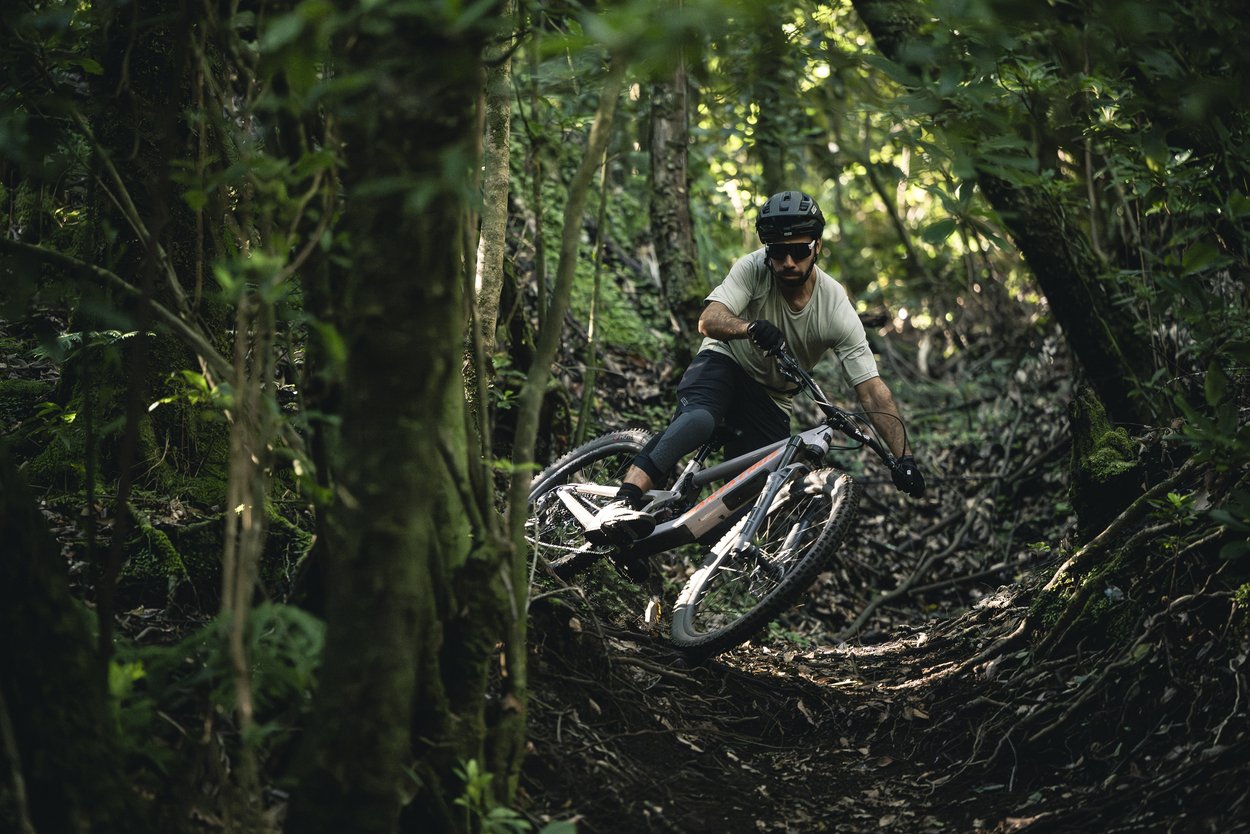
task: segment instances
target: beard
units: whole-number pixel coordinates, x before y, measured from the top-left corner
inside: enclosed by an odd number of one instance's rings
[[[773,268],[771,262],[767,264],[770,271],[777,282],[783,287],[789,289],[797,289],[807,282],[813,271],[815,266],[815,262],[813,258],[813,263],[805,270],[777,270]]]
[[[807,272],[793,271],[784,271],[774,272],[775,279],[783,286],[789,288],[796,288],[802,286],[806,281],[811,272],[810,268]]]

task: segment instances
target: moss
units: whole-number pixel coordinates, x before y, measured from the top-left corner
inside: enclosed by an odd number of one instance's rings
[[[1136,468],[1137,462],[1133,455],[1132,444],[1127,432],[1124,428],[1113,429],[1108,429],[1094,439],[1094,448],[1084,458],[1081,463],[1085,468],[1090,478],[1099,483],[1105,483]]]
[[[132,589],[141,592],[158,583],[163,591],[176,591],[184,584],[199,605],[212,606],[218,597],[222,571],[221,561],[225,538],[225,512],[217,512],[200,521],[167,526],[154,524],[145,518],[140,520],[139,531],[134,538],[124,575],[132,584]],[[279,595],[289,587],[297,566],[312,545],[312,535],[269,507],[269,528],[259,567],[259,583],[274,595]]]
[[[226,502],[228,474],[225,463],[211,461],[205,463],[194,476],[184,475],[169,468],[159,474],[157,488],[165,494],[179,497],[197,506],[207,508],[223,508]]]
[[[1125,429],[1112,426],[1103,406],[1091,389],[1082,386],[1069,407],[1073,440],[1071,465],[1073,478],[1071,490],[1072,502],[1077,514],[1078,534],[1086,541],[1102,530],[1140,494],[1142,464],[1137,458],[1134,443]]]
[[[1117,597],[1108,592],[1113,588],[1109,583],[1089,605],[1085,612],[1083,632],[1093,634],[1097,643],[1103,643],[1111,645],[1125,645],[1136,637],[1136,627],[1143,610],[1140,604],[1127,597]]]
[[[85,485],[85,443],[81,432],[60,432],[49,442],[44,443],[41,451],[25,465],[23,471],[31,486],[59,489],[73,493]]]
[[[1074,446],[1074,463],[1086,477],[1097,483],[1103,484],[1135,468],[1137,464],[1132,441],[1125,429],[1112,427],[1101,403],[1089,388],[1081,388],[1073,404],[1074,418]]]
[[[288,587],[294,579],[296,568],[312,547],[314,539],[312,534],[286,518],[271,504],[268,509],[269,519],[269,534],[261,566],[261,580],[269,587]]]
[[[190,573],[181,553],[167,534],[156,527],[145,513],[133,512],[137,529],[132,541],[127,563],[123,572],[123,576],[145,579],[163,579],[174,582],[190,579]]]
[[[1043,590],[1039,591],[1029,607],[1028,618],[1031,622],[1036,623],[1036,631],[1041,632],[1047,632],[1054,627],[1071,598],[1071,591],[1065,588],[1053,590]]]

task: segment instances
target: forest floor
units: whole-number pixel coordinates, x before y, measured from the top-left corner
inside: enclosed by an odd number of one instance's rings
[[[1189,558],[1106,569],[1086,607],[1083,624],[1046,644],[1045,584],[1076,549],[1066,476],[1069,448],[1063,369],[1039,365],[1022,369],[990,396],[930,397],[931,410],[917,421],[944,424],[925,449],[931,489],[924,500],[909,503],[863,465],[856,474],[866,486],[858,527],[806,599],[756,639],[700,665],[690,665],[667,644],[666,621],[645,626],[642,614],[652,594],[627,582],[605,563],[569,587],[544,583],[531,609],[530,740],[519,805],[534,823],[573,818],[586,834],[665,832],[1163,832],[1250,831],[1250,744],[1246,683],[1250,630],[1230,584],[1209,573],[1200,548],[1156,525],[1153,541],[1131,524],[1134,552],[1181,553]],[[679,557],[661,566],[669,603],[690,566]],[[1141,437],[1139,449],[1161,461],[1176,452],[1158,437]]]
[[[1112,731],[1113,746],[1099,725],[1125,717],[1093,711],[1069,722],[1069,705],[1050,719],[1064,725],[1044,743],[1023,744],[1012,717],[1029,718],[1041,699],[1021,697],[1007,674],[996,678],[997,661],[977,665],[977,656],[1022,619],[1022,585],[1012,585],[986,597],[978,608],[953,617],[897,627],[889,639],[802,648],[767,639],[740,647],[700,666],[688,667],[654,631],[586,621],[587,607],[536,605],[530,710],[532,748],[523,773],[523,808],[537,822],[572,818],[586,834],[661,832],[963,832],[1246,831],[1245,735],[1231,752],[1197,737],[1191,745]],[[1071,692],[1071,673],[1055,667],[1056,689]]]
[[[963,769],[962,751],[929,750],[923,738],[942,720],[943,701],[986,698],[982,683],[943,677],[976,651],[977,637],[957,635],[958,620],[900,629],[894,638],[872,645],[848,644],[781,651],[751,643],[690,669],[654,635],[619,630],[578,628],[551,616],[535,656],[531,707],[533,748],[526,767],[525,789],[534,799],[531,811],[551,818],[575,814],[584,832],[959,832],[1024,830],[1057,802],[1069,803],[1087,787],[1019,780],[1010,760],[994,770]]]

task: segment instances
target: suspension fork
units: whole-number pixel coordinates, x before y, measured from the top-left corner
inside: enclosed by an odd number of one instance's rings
[[[769,474],[765,484],[750,511],[743,521],[736,525],[712,548],[712,552],[724,560],[726,556],[734,559],[755,547],[750,542],[762,524],[769,509],[792,472],[801,468],[805,468],[805,464],[794,461],[805,444],[801,436],[796,435],[791,438],[784,449],[775,468]]]

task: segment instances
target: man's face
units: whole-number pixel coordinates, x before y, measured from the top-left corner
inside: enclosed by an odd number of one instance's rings
[[[821,243],[809,235],[785,238],[782,243],[774,243],[766,245],[766,255],[775,278],[783,287],[794,288],[802,286],[810,276],[816,255],[820,252]]]

